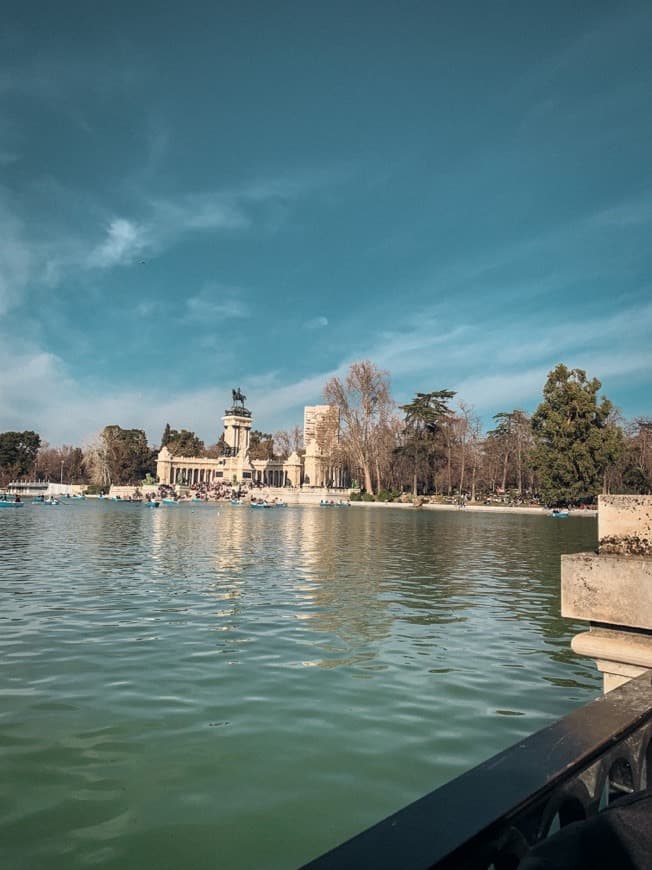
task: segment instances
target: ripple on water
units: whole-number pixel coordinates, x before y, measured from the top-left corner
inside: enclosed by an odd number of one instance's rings
[[[121,504],[79,503],[54,512],[30,507],[2,524],[5,569],[0,584],[0,691],[9,703],[0,713],[4,768],[0,788],[0,833],[8,867],[68,870],[95,865],[102,868],[181,867],[234,867],[296,865],[599,693],[599,678],[590,664],[574,657],[568,643],[576,628],[559,618],[559,555],[593,547],[596,525],[588,519],[553,525],[543,518],[371,510],[327,511],[308,508],[267,513],[220,509],[149,511]]]

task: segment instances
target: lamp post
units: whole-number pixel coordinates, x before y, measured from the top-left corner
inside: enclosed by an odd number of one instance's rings
[[[60,483],[63,484],[63,474],[64,460],[61,460],[61,466],[60,479]]]

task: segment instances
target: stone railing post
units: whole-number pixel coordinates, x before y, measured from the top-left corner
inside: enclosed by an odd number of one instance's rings
[[[563,555],[561,562],[561,612],[564,617],[590,621],[590,630],[574,636],[571,646],[576,653],[594,658],[604,677],[603,687],[605,694],[652,667],[652,496],[600,496],[598,508],[598,552]]]

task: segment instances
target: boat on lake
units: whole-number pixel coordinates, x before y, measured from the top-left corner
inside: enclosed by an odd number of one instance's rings
[[[7,494],[0,495],[0,508],[19,508],[24,506],[24,504],[19,497]]]
[[[287,508],[287,503],[280,500],[272,501],[272,502],[261,499],[252,500],[249,507],[256,508],[263,508],[267,509],[272,508]]]
[[[569,514],[569,510],[553,509],[549,515],[553,518],[568,518]]]
[[[179,503],[177,499],[169,498],[162,498],[162,503],[166,505],[178,505]]]

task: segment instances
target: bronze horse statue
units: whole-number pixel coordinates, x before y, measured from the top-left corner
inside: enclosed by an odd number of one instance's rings
[[[240,403],[244,408],[244,403],[247,397],[241,392],[240,388],[235,388],[237,389],[232,389],[232,399],[234,405]]]

